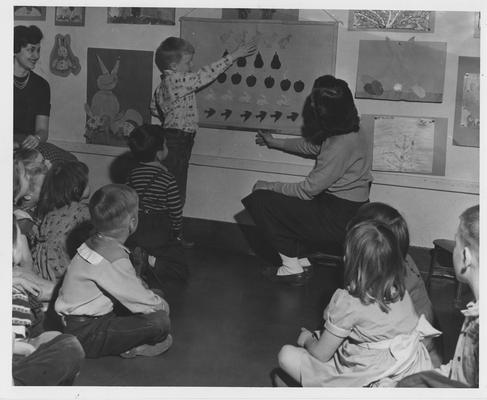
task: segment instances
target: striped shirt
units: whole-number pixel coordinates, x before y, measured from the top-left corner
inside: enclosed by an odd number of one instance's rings
[[[177,237],[182,228],[182,204],[176,180],[172,174],[159,166],[141,163],[132,170],[128,178],[127,184],[136,190],[139,197],[140,204],[139,205],[140,209],[156,211],[164,211],[168,212],[171,222],[173,231]],[[156,173],[158,175],[151,185],[147,187],[151,180]]]
[[[33,317],[30,306],[29,301],[28,295],[19,289],[12,287],[12,320],[13,330],[16,336],[26,337],[28,328],[32,323],[34,317]]]

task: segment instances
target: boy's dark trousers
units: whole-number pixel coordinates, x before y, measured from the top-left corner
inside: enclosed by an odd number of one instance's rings
[[[186,198],[186,191],[189,162],[194,142],[195,132],[187,132],[177,129],[167,128],[165,131],[166,144],[168,149],[168,157],[162,162],[168,169],[174,175],[179,188],[181,200],[184,206]]]
[[[165,311],[159,310],[148,314],[134,314],[127,316],[117,316],[113,312],[99,317],[85,316],[65,316],[65,332],[76,336],[83,347],[87,358],[95,358],[112,355],[119,355],[133,348],[143,344],[147,344],[151,345],[163,341],[167,336],[170,330],[170,322],[168,314]]]
[[[139,210],[139,222],[136,232],[128,239],[126,243],[129,248],[141,247],[149,254],[155,257],[154,273],[161,282],[168,279],[173,279],[185,281],[189,276],[189,271],[184,248],[173,238],[171,221],[168,213],[164,211],[159,212]]]
[[[12,374],[15,385],[24,386],[47,386],[72,385],[74,380],[78,373],[85,355],[82,347],[78,340],[73,335],[62,334],[57,336],[49,342],[41,344],[38,349],[28,356],[13,355]]]

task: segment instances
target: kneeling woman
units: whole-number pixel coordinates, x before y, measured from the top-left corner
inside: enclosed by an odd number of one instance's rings
[[[316,158],[316,165],[302,182],[292,183],[257,181],[251,194],[241,201],[252,216],[257,226],[263,231],[279,254],[283,264],[277,268],[267,269],[266,273],[272,280],[295,284],[303,284],[306,276],[303,272],[303,268],[309,266],[309,260],[297,258],[304,243],[320,244],[321,248],[326,246],[341,247],[345,236],[346,225],[361,205],[368,201],[371,181],[372,145],[360,130],[358,113],[354,103],[352,94],[346,82],[327,74],[315,80],[313,88],[305,103],[303,114],[302,138],[279,139],[266,132],[259,132],[256,138],[257,144],[299,155]]]

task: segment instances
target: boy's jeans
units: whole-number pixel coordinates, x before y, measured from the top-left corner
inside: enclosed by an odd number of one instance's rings
[[[119,355],[126,351],[143,344],[147,344],[151,345],[163,341],[169,333],[170,329],[170,322],[168,314],[165,311],[160,310],[147,314],[134,314],[127,316],[116,316],[113,312],[99,317],[79,316],[65,317],[66,324],[65,332],[76,336],[82,345],[86,354],[86,358],[97,358],[102,356],[115,355]]]
[[[189,162],[194,142],[195,132],[190,133],[177,129],[169,128],[165,130],[166,143],[168,150],[168,155],[166,159],[163,163],[175,177],[177,183],[179,188],[181,200],[183,205],[185,204],[187,179]]]
[[[12,372],[15,385],[30,386],[45,386],[72,385],[74,380],[80,369],[82,360],[84,359],[84,351],[78,340],[73,335],[61,334],[48,342],[41,344],[38,349],[28,356],[23,356],[13,355]]]

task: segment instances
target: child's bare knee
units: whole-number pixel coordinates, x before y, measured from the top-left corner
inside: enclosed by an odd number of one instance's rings
[[[287,370],[289,365],[291,365],[295,363],[296,359],[296,349],[294,346],[290,345],[284,345],[281,349],[278,355],[278,359],[279,365],[282,369]]]

